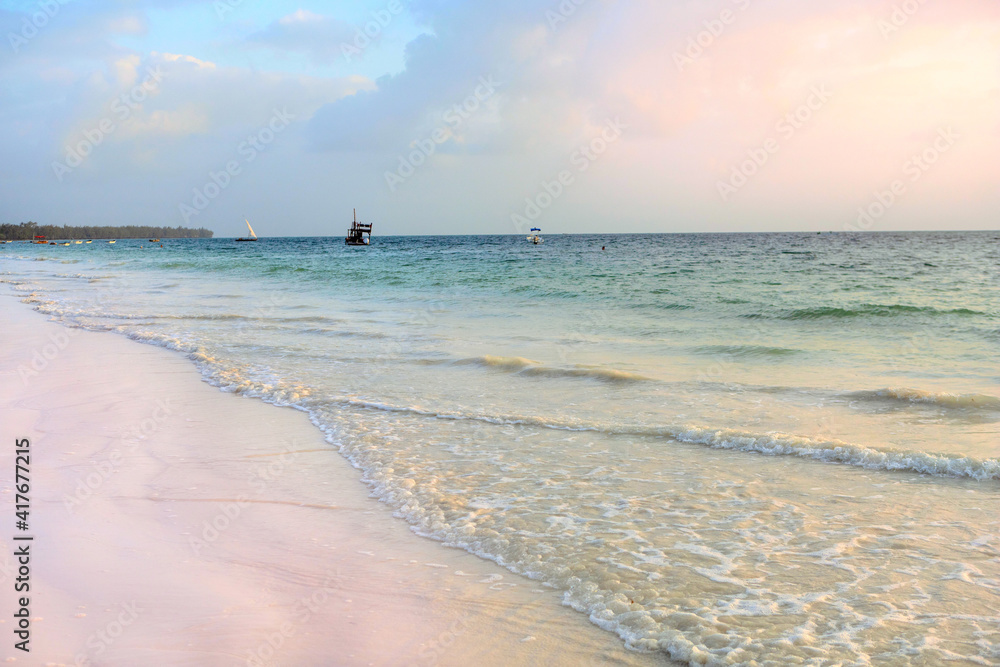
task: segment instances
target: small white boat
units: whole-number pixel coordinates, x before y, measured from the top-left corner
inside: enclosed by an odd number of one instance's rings
[[[541,228],[531,228],[531,234],[527,235],[527,240],[531,242],[536,245],[544,243],[544,240],[537,234],[541,232]]]
[[[116,240],[111,240],[107,242],[110,244],[115,244],[116,242]]]

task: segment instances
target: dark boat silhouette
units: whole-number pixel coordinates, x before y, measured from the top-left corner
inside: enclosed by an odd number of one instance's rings
[[[358,222],[356,218],[356,209],[354,209],[354,220],[352,225],[345,240],[346,245],[351,246],[366,246],[370,245],[372,224],[363,224]]]

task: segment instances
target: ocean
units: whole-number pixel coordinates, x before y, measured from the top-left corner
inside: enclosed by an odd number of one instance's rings
[[[371,248],[345,248],[342,238],[279,238],[238,244],[226,239],[100,242],[69,246],[0,245],[0,276],[38,310],[67,325],[110,332],[182,352],[219,388],[306,411],[331,444],[362,472],[371,492],[421,535],[468,551],[563,592],[565,602],[634,648],[693,664],[824,665],[1000,664],[1000,232],[890,234],[556,235],[537,247],[520,236],[376,237]]]

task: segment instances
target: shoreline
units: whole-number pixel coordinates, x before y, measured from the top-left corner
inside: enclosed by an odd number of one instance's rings
[[[32,546],[31,654],[16,651],[9,640],[2,653],[26,664],[196,664],[200,665],[461,664],[474,660],[488,664],[667,664],[666,656],[628,651],[616,635],[601,630],[581,614],[561,605],[561,593],[470,554],[418,536],[384,504],[370,497],[359,475],[302,412],[223,392],[203,381],[195,366],[180,353],[99,332],[67,328],[17,302],[21,295],[8,288],[1,293],[0,400],[3,442],[26,437],[31,440],[31,530],[36,539]],[[13,523],[13,447],[4,447],[1,477]],[[14,529],[0,534],[4,547],[0,576],[9,590]],[[10,634],[15,595],[3,594],[0,630]]]

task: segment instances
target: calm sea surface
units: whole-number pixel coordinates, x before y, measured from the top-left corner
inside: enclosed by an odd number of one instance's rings
[[[463,548],[565,592],[565,602],[638,649],[659,651],[691,664],[1000,664],[1000,233],[917,233],[909,234],[825,234],[550,236],[538,247],[519,237],[377,237],[370,248],[346,248],[342,239],[290,238],[238,244],[224,239],[58,246],[0,245],[0,275],[38,309],[61,321],[183,351],[220,388],[307,410],[332,445],[362,471],[375,496],[392,505],[417,533]]]

